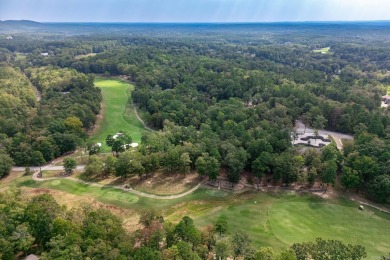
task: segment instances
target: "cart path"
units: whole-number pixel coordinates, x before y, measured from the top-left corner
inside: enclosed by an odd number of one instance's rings
[[[93,182],[90,182],[75,178],[71,177],[60,177],[42,178],[38,177],[39,169],[33,173],[32,178],[35,181],[41,181],[58,180],[65,179],[80,183],[91,186],[95,187],[106,188],[111,188],[115,189],[120,190],[134,194],[138,196],[154,199],[167,200],[177,199],[189,195],[195,191],[201,186],[203,182],[198,183],[196,186],[187,191],[183,193],[171,195],[158,195],[145,193],[134,189],[130,187],[126,189],[122,184],[121,186],[115,185],[105,185]],[[42,168],[42,170],[50,170],[59,168],[63,169],[63,166],[47,166]],[[85,166],[78,166],[78,169],[83,169]]]
[[[138,113],[136,106],[132,103],[132,105],[134,109],[135,114],[137,118],[142,124],[144,128],[151,131],[155,131],[155,130],[147,126],[143,120],[141,118]]]

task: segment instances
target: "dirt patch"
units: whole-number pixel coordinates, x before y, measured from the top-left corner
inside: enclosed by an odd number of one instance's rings
[[[111,176],[103,179],[97,178],[85,178],[81,175],[77,177],[84,180],[92,182],[96,182],[103,185],[108,185],[121,186],[128,185],[132,188],[138,191],[156,195],[173,195],[182,193],[187,191],[198,185],[201,180],[201,178],[196,172],[192,172],[188,174],[165,174],[161,172],[157,172],[146,177],[141,178],[136,175],[129,178],[125,179],[119,177]]]
[[[145,179],[141,179],[138,177],[133,178],[129,180],[130,185],[135,189],[141,191],[154,194],[161,195],[169,195],[182,193],[189,190],[198,184],[201,180],[198,174],[194,172],[188,174],[179,174],[169,175],[161,173],[155,173],[152,177]]]
[[[138,223],[140,214],[133,210],[121,208],[99,202],[92,198],[84,196],[79,196],[60,191],[42,188],[36,188],[22,187],[21,189],[23,194],[27,197],[32,197],[41,194],[51,194],[56,200],[60,205],[64,205],[69,209],[80,206],[86,204],[91,206],[96,209],[102,208],[108,210],[123,220],[124,228],[130,232],[134,232],[136,230],[140,228],[140,226]]]

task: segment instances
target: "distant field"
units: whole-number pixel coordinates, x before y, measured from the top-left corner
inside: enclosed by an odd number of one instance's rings
[[[83,58],[96,56],[97,53],[88,53],[90,54],[79,55],[75,56],[75,59],[79,59]]]
[[[24,53],[16,52],[16,60],[25,60],[27,57],[28,56]]]
[[[387,94],[390,95],[390,86],[388,86],[387,89]]]
[[[324,48],[313,50],[313,52],[318,53],[329,54],[330,52],[330,47],[326,47]]]
[[[298,195],[291,193],[272,194],[262,193],[253,193],[233,194],[225,191],[212,189],[200,189],[185,197],[173,200],[157,200],[140,197],[127,192],[107,187],[103,188],[90,186],[68,180],[55,180],[40,182],[35,182],[27,177],[22,177],[15,186],[25,186],[33,188],[44,188],[58,190],[79,196],[84,196],[95,199],[100,202],[122,208],[130,209],[139,212],[146,209],[153,208],[160,211],[167,220],[177,222],[183,217],[188,215],[194,219],[196,225],[201,227],[214,223],[219,215],[225,215],[228,220],[231,234],[240,230],[249,234],[257,247],[264,246],[270,246],[278,250],[283,250],[295,242],[311,241],[318,237],[341,240],[347,243],[360,244],[366,247],[370,259],[378,259],[379,256],[387,254],[390,248],[390,214],[383,213],[365,206],[365,211],[360,211],[356,203],[346,199],[331,199],[325,200],[316,196],[306,195]]]
[[[95,80],[95,85],[102,90],[103,100],[103,113],[104,117],[98,130],[91,138],[92,141],[102,143],[102,151],[110,151],[109,147],[106,146],[105,141],[107,135],[111,134],[113,135],[120,131],[125,131],[131,136],[134,142],[140,142],[141,138],[141,134],[144,129],[142,124],[135,116],[133,108],[129,102],[128,102],[131,95],[131,91],[133,90],[134,86],[126,82],[114,79],[103,79],[99,78]]]

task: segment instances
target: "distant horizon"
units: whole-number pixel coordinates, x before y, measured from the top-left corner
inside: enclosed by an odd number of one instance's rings
[[[294,22],[360,21],[375,21],[390,20],[390,0],[376,0],[370,1],[362,0],[251,0],[139,0],[10,0],[0,0],[0,20],[19,20],[23,19],[37,21],[44,23],[88,22],[99,23],[221,23],[261,23]]]
[[[250,21],[228,22],[210,22],[188,21],[181,21],[177,22],[173,21],[44,21],[24,19],[12,19],[2,20],[0,19],[1,22],[32,22],[44,24],[56,23],[65,24],[69,23],[70,24],[74,23],[83,24],[266,24],[289,23],[363,23],[390,22],[390,19],[386,20],[317,20],[287,21],[289,20],[283,21]]]

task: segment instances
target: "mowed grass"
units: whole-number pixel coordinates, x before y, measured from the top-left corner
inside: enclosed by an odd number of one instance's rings
[[[316,237],[320,236],[325,239],[339,239],[346,243],[357,244],[365,245],[369,257],[378,257],[384,255],[390,251],[390,225],[389,216],[385,217],[384,213],[380,213],[369,210],[359,211],[356,204],[352,206],[321,202],[315,202],[311,203],[303,202],[284,202],[273,205],[269,212],[270,225],[276,237],[287,244],[291,244],[295,242],[314,241]]]
[[[219,215],[226,215],[232,232],[242,230],[251,236],[256,246],[270,246],[281,251],[296,242],[312,241],[319,237],[326,239],[336,239],[347,243],[364,245],[370,259],[378,259],[382,255],[387,255],[390,251],[390,214],[384,213],[365,207],[365,211],[360,211],[357,203],[344,199],[325,200],[318,197],[307,195],[290,195],[286,194],[275,196],[263,193],[247,199],[238,204],[225,207],[221,210],[195,219],[196,224],[202,226],[215,222]]]
[[[111,150],[106,146],[105,141],[107,135],[113,135],[121,131],[127,132],[132,138],[134,142],[140,142],[142,132],[144,129],[142,124],[136,117],[132,106],[130,102],[131,93],[134,88],[134,86],[126,82],[115,79],[107,79],[97,78],[94,84],[102,90],[103,100],[103,119],[98,130],[91,139],[92,141],[102,143],[102,147],[101,151],[105,152]]]
[[[390,214],[380,212],[365,206],[364,212],[358,209],[358,204],[347,199],[340,198],[336,199],[324,199],[311,195],[299,195],[292,193],[263,193],[245,192],[241,194],[236,194],[219,190],[202,188],[189,195],[182,198],[171,200],[159,200],[140,197],[124,191],[106,187],[94,187],[64,179],[39,182],[23,177],[17,181],[16,187],[25,186],[33,188],[43,188],[64,191],[71,194],[93,198],[100,202],[118,207],[130,209],[139,212],[152,208],[158,210],[166,220],[176,223],[184,216],[189,216],[194,219],[196,225],[201,228],[214,223],[220,215],[225,215],[228,221],[231,234],[237,231],[243,231],[251,237],[256,247],[270,246],[279,251],[286,249],[295,242],[312,241],[317,237],[340,240],[346,243],[359,244],[364,245],[370,259],[377,259],[382,255],[386,255],[390,250]]]
[[[330,47],[327,47],[323,48],[314,50],[312,51],[316,53],[329,54],[330,52]]]

